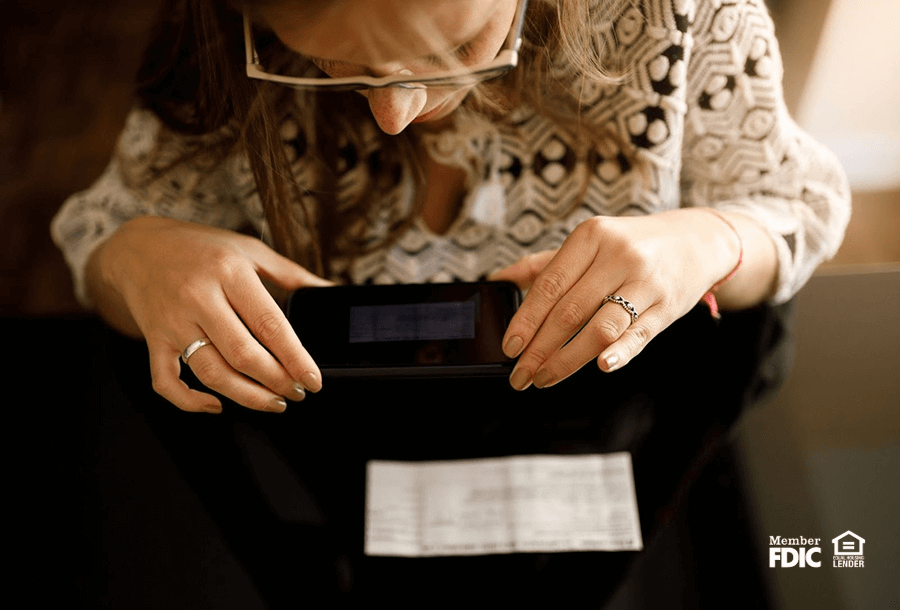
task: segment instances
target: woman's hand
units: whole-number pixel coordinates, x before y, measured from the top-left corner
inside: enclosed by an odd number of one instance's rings
[[[534,383],[538,388],[554,385],[596,358],[599,368],[608,372],[626,365],[657,334],[696,305],[708,289],[731,272],[739,259],[741,243],[728,223],[703,209],[684,209],[643,217],[595,217],[581,223],[558,250],[533,254],[492,275],[489,279],[513,281],[529,293],[513,318],[502,342],[507,357],[520,357],[509,381],[519,391]],[[757,254],[745,252],[744,277],[732,279],[750,291],[733,302],[741,306],[761,301],[767,295],[775,273],[774,246],[752,221],[739,215],[728,215],[745,244],[759,245]],[[622,304],[603,301],[607,295],[618,295],[632,303],[638,315],[636,322]]]
[[[147,340],[154,390],[183,410],[221,412],[221,403],[212,395],[191,389],[179,379],[182,351],[197,338],[208,337],[209,343],[189,357],[189,365],[199,380],[210,388],[251,409],[282,412],[286,406],[285,398],[303,400],[306,390],[317,391],[321,388],[321,373],[300,342],[279,306],[263,284],[263,278],[285,289],[331,284],[276,253],[257,239],[221,229],[157,217],[141,217],[128,222],[95,251],[88,268],[88,286],[103,315],[116,326],[130,334],[140,334]]]

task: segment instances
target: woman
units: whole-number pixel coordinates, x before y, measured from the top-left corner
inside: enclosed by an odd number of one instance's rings
[[[273,294],[311,284],[508,279],[530,290],[504,338],[504,351],[519,360],[509,382],[516,389],[553,386],[593,360],[605,373],[624,368],[668,326],[666,351],[646,354],[601,386],[595,378],[575,387],[579,397],[600,395],[600,402],[561,402],[556,387],[542,394],[552,409],[509,401],[517,418],[474,405],[462,389],[449,410],[414,435],[385,423],[381,410],[314,410],[280,447],[301,451],[316,445],[349,466],[317,474],[330,509],[346,512],[346,548],[356,545],[362,485],[332,490],[338,471],[360,476],[359,458],[421,459],[544,452],[632,450],[643,525],[668,498],[711,423],[732,421],[743,392],[742,366],[752,370],[757,330],[718,333],[687,313],[702,301],[729,311],[787,302],[839,244],[849,215],[848,187],[835,158],[795,127],[783,105],[778,47],[762,0],[675,0],[456,0],[215,3],[211,0],[171,0],[139,74],[139,104],[130,116],[109,169],[94,186],[68,200],[53,223],[53,235],[69,259],[79,297],[119,330],[147,341],[155,391],[185,411],[221,412],[222,401],[179,380],[182,358],[205,386],[251,409],[277,411],[323,387],[320,372],[285,320]],[[397,422],[440,413],[392,397]],[[445,397],[426,382],[404,386],[409,395]],[[249,561],[266,553],[256,531],[247,540]],[[232,487],[212,503],[233,510],[235,493]],[[563,564],[559,574],[597,574],[595,563],[576,573]],[[361,432],[327,433],[351,420]],[[257,571],[284,583],[268,566]],[[384,573],[369,580],[390,587]],[[717,390],[733,384],[732,397]]]
[[[778,49],[763,2],[572,2],[497,0],[426,0],[414,3],[380,2],[244,3],[253,25],[246,43],[259,48],[262,79],[281,74],[319,79],[393,75],[411,82],[489,64],[522,27],[521,64],[501,78],[475,85],[367,88],[354,93],[313,86],[298,91],[277,82],[246,78],[240,14],[211,2],[174,2],[147,54],[139,89],[141,104],[131,115],[110,168],[94,187],[71,198],[54,222],[53,233],[72,265],[79,296],[119,329],[148,341],[155,389],[183,410],[219,412],[219,400],[178,382],[179,355],[199,337],[205,344],[188,361],[205,385],[253,409],[279,410],[322,386],[318,369],[292,332],[259,277],[287,289],[336,281],[416,282],[452,279],[507,278],[532,289],[505,337],[504,351],[520,359],[510,381],[516,389],[555,384],[592,359],[606,372],[624,366],[659,332],[694,306],[714,284],[723,310],[789,300],[820,262],[835,252],[850,212],[846,183],[833,158],[796,128],[782,105]],[[262,241],[231,232],[247,225],[299,265],[271,251]]]

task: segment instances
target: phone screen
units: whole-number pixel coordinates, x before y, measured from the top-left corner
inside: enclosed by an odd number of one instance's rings
[[[458,302],[398,304],[350,307],[349,319],[349,343],[357,343],[404,341],[473,339],[475,335],[475,325],[476,303],[472,300]]]
[[[301,289],[292,294],[288,316],[300,339],[325,375],[406,375],[507,374],[514,362],[503,354],[501,347],[503,334],[520,301],[519,291],[514,285],[501,282],[446,283],[442,284],[343,286]]]

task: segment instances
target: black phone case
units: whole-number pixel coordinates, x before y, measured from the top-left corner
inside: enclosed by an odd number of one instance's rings
[[[514,361],[502,354],[501,341],[509,322],[521,302],[521,294],[514,284],[506,282],[458,282],[439,284],[412,284],[318,287],[298,289],[290,297],[287,308],[288,318],[304,346],[317,363],[324,377],[377,377],[381,378],[502,376],[510,374]],[[473,315],[460,318],[461,325],[472,323],[465,336],[448,338],[439,336],[415,336],[406,328],[364,328],[362,332],[351,325],[351,317],[383,308],[392,311],[398,307],[407,313],[434,311],[451,313],[460,308]]]

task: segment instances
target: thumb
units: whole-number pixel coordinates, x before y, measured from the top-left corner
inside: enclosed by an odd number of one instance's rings
[[[288,258],[276,252],[258,240],[248,254],[255,267],[256,272],[265,280],[287,290],[293,290],[298,288],[312,286],[319,287],[335,285],[334,283],[315,274]]]
[[[509,266],[488,275],[488,280],[495,281],[509,281],[515,283],[523,292],[529,290],[535,279],[551,260],[558,250],[546,250],[540,252],[524,256],[516,262]]]

